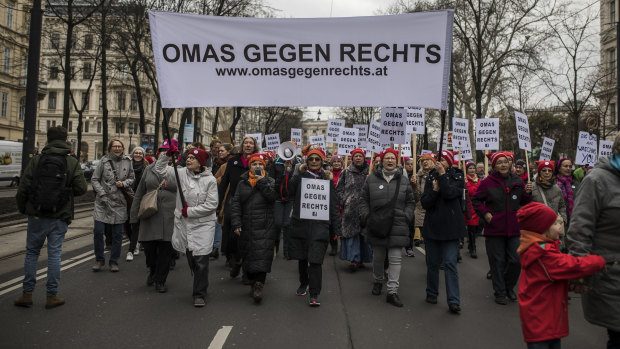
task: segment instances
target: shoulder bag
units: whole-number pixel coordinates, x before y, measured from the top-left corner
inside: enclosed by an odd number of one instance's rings
[[[394,195],[390,202],[385,205],[375,208],[372,213],[371,213],[367,223],[367,230],[372,237],[379,238],[385,238],[389,236],[393,225],[395,204],[398,197],[402,175],[400,175],[397,180],[396,185],[396,190]]]
[[[139,219],[144,219],[148,218],[152,216],[158,212],[158,194],[161,188],[165,181],[166,180],[162,180],[160,184],[159,184],[157,188],[145,194],[142,198],[139,209],[138,216]]]

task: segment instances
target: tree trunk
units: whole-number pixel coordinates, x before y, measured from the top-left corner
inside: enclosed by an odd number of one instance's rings
[[[235,137],[235,132],[236,126],[241,117],[241,113],[242,107],[235,107],[233,110],[235,111],[233,117],[233,121],[229,129],[231,133],[231,137],[234,141]]]
[[[70,104],[71,82],[72,76],[70,66],[71,68],[71,51],[73,27],[72,5],[67,6],[68,12],[67,34],[66,41],[64,64],[64,82],[63,105],[63,114],[62,125],[64,128],[68,128],[68,124],[70,112]]]
[[[106,21],[107,7],[104,5],[101,15],[101,39],[102,43],[101,52],[101,76],[102,110],[102,156],[107,146],[108,140],[108,119],[107,96],[107,59],[106,54],[107,50],[106,46],[107,38],[106,25]]]
[[[76,152],[78,159],[78,161],[81,161],[82,157],[81,156],[82,131],[83,125],[83,109],[82,111],[78,111],[78,117],[77,138],[77,148]]]
[[[137,97],[138,108],[139,112],[139,116],[140,122],[139,120],[140,134],[145,133],[145,114],[143,102],[142,98],[141,87],[138,74],[137,65],[137,61],[134,61],[130,66],[132,76]]]
[[[212,137],[217,137],[218,121],[219,121],[220,107],[216,107],[216,110],[214,119],[212,127]]]
[[[203,120],[201,116],[198,108],[194,108],[193,111],[194,115],[193,119],[194,123],[194,134],[193,136],[194,142],[199,142],[203,141],[198,138],[201,134],[202,122]]]

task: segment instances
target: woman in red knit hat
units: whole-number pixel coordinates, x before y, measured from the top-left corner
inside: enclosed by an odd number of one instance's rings
[[[561,217],[564,223],[567,223],[566,203],[563,198],[563,195],[561,190],[557,184],[557,179],[554,174],[555,163],[552,161],[536,161],[538,174],[532,186],[532,201],[541,203],[553,209],[555,213]],[[564,232],[560,235],[564,236]]]

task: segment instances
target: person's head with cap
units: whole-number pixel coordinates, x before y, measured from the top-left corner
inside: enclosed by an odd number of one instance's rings
[[[509,159],[507,152],[499,151],[498,152],[485,154],[491,163],[492,169],[504,177],[508,176],[510,172],[511,161]]]
[[[530,203],[520,208],[517,212],[517,219],[521,230],[532,232],[545,236],[553,240],[558,240],[563,227],[563,223],[560,216],[557,215],[554,210],[541,203],[535,202],[530,202]]]
[[[329,162],[332,167],[333,170],[337,171],[342,170],[344,165],[344,161],[342,157],[339,154],[335,153],[334,153],[331,158]]]
[[[386,148],[381,154],[381,164],[384,170],[390,171],[394,170],[397,166],[398,165],[397,161],[398,157],[398,151],[392,148]]]
[[[466,172],[468,176],[473,178],[477,177],[476,169],[476,165],[475,163],[471,161],[467,161],[465,167],[466,165]]]
[[[252,187],[254,187],[257,179],[254,177],[259,176],[258,172],[260,171],[260,176],[265,176],[265,169],[267,165],[268,155],[264,153],[255,153],[250,155],[248,159],[249,167],[249,176]]]
[[[445,150],[441,151],[440,163],[445,167],[443,168],[447,169],[455,165],[455,157],[457,153],[453,151]]]
[[[436,162],[435,154],[433,153],[425,153],[420,156],[418,160],[421,166],[424,171],[430,171],[430,170]]]
[[[547,182],[551,181],[554,175],[554,168],[555,166],[553,161],[545,160],[543,161],[536,161],[537,167],[538,178]]]
[[[517,175],[522,176],[526,173],[527,165],[524,159],[518,159],[515,163],[515,170]]]
[[[191,171],[196,172],[203,172],[206,162],[209,157],[209,153],[204,150],[199,148],[195,148],[190,150],[187,155],[186,162],[186,168]]]
[[[364,166],[366,159],[366,151],[360,148],[353,149],[350,153],[353,165],[359,167]]]
[[[64,127],[60,126],[54,126],[47,129],[47,143],[58,140],[64,142],[68,141],[67,140],[68,135],[67,131]]]
[[[302,154],[306,155],[306,160],[307,168],[311,171],[316,172],[320,170],[325,160],[325,153],[319,145],[313,144],[307,146],[302,150]]]

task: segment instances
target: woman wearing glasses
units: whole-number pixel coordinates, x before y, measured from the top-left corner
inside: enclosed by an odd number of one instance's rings
[[[554,161],[536,161],[538,175],[532,186],[532,201],[542,203],[551,208],[555,211],[555,213],[562,217],[563,221],[567,222],[566,202],[564,201],[562,191],[557,184],[557,179],[554,175]]]

